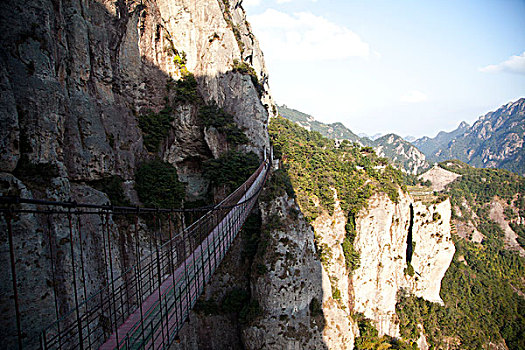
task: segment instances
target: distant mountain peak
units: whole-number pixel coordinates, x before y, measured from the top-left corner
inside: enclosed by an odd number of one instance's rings
[[[466,129],[470,127],[470,126],[467,122],[463,121],[459,124],[458,129]]]
[[[489,112],[482,116],[471,126],[463,121],[453,132],[439,132],[435,138],[423,137],[413,142],[424,153],[431,162],[438,162],[450,159],[458,159],[472,166],[485,168],[494,167],[510,170],[522,175],[525,175],[525,153],[523,147],[525,136],[525,97],[506,104],[494,111]]]

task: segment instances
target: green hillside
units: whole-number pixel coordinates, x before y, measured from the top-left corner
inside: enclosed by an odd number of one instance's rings
[[[327,138],[336,139],[345,139],[354,142],[360,143],[364,145],[370,145],[370,140],[365,138],[361,138],[355,134],[341,123],[325,124],[314,119],[314,117],[296,110],[289,108],[286,105],[278,106],[279,115],[294,122],[311,131],[317,131]]]
[[[394,134],[389,134],[374,140],[364,137],[359,137],[341,123],[326,124],[315,120],[312,116],[290,108],[284,105],[278,107],[280,115],[311,131],[317,131],[325,137],[332,139],[343,140],[348,140],[366,146],[371,146],[380,157],[386,157],[397,167],[404,170],[409,173],[416,174],[428,168],[429,166],[425,159],[425,155],[419,151],[416,147],[399,136]]]

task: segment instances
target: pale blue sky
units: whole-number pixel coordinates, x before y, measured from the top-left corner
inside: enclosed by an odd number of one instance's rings
[[[439,130],[452,130],[463,120],[472,124],[479,116],[497,108],[501,105],[525,96],[525,0],[510,0],[474,1],[452,0],[427,1],[391,0],[244,0],[243,5],[264,53],[270,76],[270,85],[276,102],[311,114],[322,122],[342,122],[354,132],[371,134],[393,132],[406,136],[434,136]]]

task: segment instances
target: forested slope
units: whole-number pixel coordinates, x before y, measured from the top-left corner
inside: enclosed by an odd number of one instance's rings
[[[506,243],[506,235],[500,224],[491,219],[495,201],[503,203],[506,219],[515,231],[519,242],[523,244],[523,230],[525,179],[508,171],[492,169],[477,169],[458,161],[445,161],[440,166],[461,175],[443,191],[450,196],[453,207],[453,218],[457,231],[453,238],[457,250],[452,263],[443,280],[441,294],[445,307],[430,303],[414,297],[400,296],[397,308],[400,315],[402,337],[417,339],[420,333],[417,324],[422,324],[427,338],[435,348],[468,349],[481,349],[490,344],[505,344],[510,349],[525,349],[525,306],[524,291],[525,261],[518,253],[519,249]]]

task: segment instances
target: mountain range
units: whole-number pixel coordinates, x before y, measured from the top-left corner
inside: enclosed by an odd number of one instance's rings
[[[430,162],[438,162],[450,159],[457,159],[477,168],[503,168],[521,174],[525,174],[525,156],[523,148],[525,137],[525,97],[513,102],[511,102],[494,111],[481,116],[471,127],[463,121],[458,128],[451,132],[441,132],[434,138],[424,137],[414,141],[414,145],[422,151]]]
[[[525,174],[525,158],[523,148],[525,137],[525,97],[513,102],[511,102],[494,111],[481,116],[472,126],[463,121],[455,130],[448,132],[442,131],[432,138],[426,136],[418,139],[408,138],[403,138],[393,133],[382,136],[376,135],[372,138],[364,136],[364,134],[357,135],[341,123],[326,124],[318,121],[312,116],[290,108],[285,105],[278,107],[279,113],[284,117],[312,131],[317,131],[326,137],[339,140],[347,139],[365,146],[373,147],[378,155],[389,159],[396,165],[408,173],[416,174],[429,168],[429,163],[439,162],[450,159],[458,159],[472,166],[480,168],[502,168],[512,171],[521,175]]]
[[[346,139],[364,146],[373,147],[375,151],[379,156],[388,158],[398,167],[409,173],[416,174],[430,167],[425,159],[425,155],[417,149],[414,145],[395,134],[389,134],[382,136],[376,133],[372,138],[359,136],[354,133],[341,123],[326,124],[318,121],[312,116],[290,108],[285,105],[277,107],[280,115],[290,120],[311,131],[316,131],[329,138],[339,140]]]

